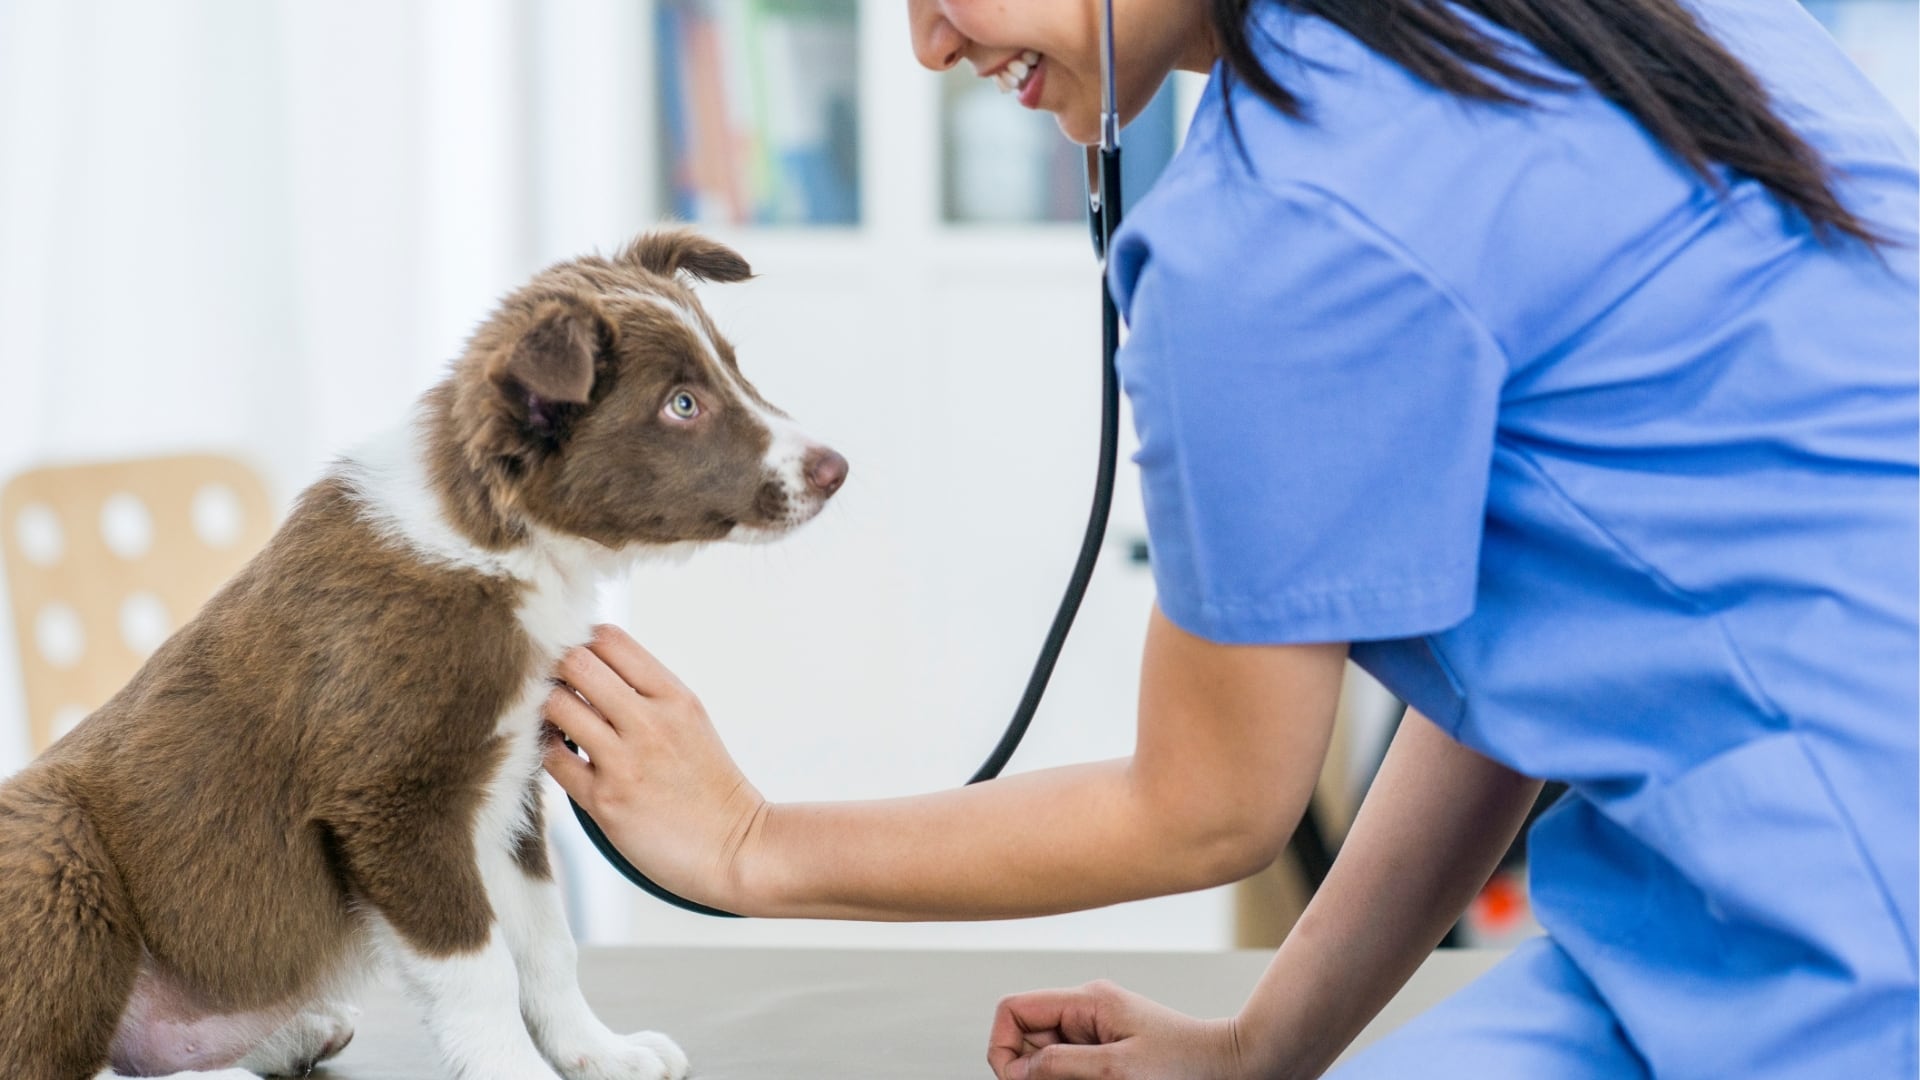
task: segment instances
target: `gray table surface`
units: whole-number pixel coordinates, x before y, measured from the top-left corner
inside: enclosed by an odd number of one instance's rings
[[[991,1078],[985,1063],[986,1039],[995,1003],[1007,993],[1107,978],[1195,1015],[1219,1016],[1235,1012],[1271,957],[1268,952],[1162,953],[847,950],[740,948],[588,948],[579,964],[584,992],[604,1021],[619,1031],[655,1029],[674,1037],[691,1057],[696,1080],[931,1080]],[[356,1039],[341,1056],[313,1075],[330,1080],[412,1080],[444,1077],[412,1003],[389,980],[364,994]],[[1448,950],[1434,954],[1356,1044],[1358,1048],[1479,975],[1503,954],[1490,950]]]

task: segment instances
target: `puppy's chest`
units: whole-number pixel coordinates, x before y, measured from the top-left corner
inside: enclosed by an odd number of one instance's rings
[[[536,735],[540,727],[542,706],[551,689],[554,667],[566,652],[591,640],[596,611],[596,591],[593,580],[549,574],[532,581],[524,593],[514,615],[532,652],[532,669],[508,713],[499,718],[502,734]]]
[[[528,826],[527,810],[530,788],[541,769],[543,706],[553,686],[552,675],[555,664],[566,651],[591,639],[596,594],[590,583],[574,583],[561,580],[528,589],[515,613],[533,653],[532,668],[511,705],[497,718],[495,730],[506,750],[487,786],[475,825],[477,838],[483,847],[509,849]]]
[[[565,652],[590,640],[596,611],[597,592],[594,580],[583,575],[563,577],[556,573],[535,581],[526,591],[516,612],[517,621],[528,638],[538,659],[545,663],[544,678]]]

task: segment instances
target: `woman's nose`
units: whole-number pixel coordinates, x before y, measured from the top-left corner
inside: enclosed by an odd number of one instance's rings
[[[964,56],[965,39],[940,11],[936,0],[912,0],[910,7],[910,24],[916,58],[924,67],[936,72],[943,72],[956,66]]]

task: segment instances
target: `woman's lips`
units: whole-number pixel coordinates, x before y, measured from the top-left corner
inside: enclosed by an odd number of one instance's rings
[[[1031,110],[1039,108],[1039,102],[1045,79],[1045,58],[1040,58],[1033,63],[1025,79],[1020,82],[1018,89],[1018,101],[1024,107]]]

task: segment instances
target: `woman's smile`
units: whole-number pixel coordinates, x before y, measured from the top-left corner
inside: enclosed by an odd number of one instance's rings
[[[942,72],[965,60],[1026,108],[1052,113],[1065,134],[1076,142],[1091,143],[1098,139],[1102,84],[1097,6],[1086,0],[1050,0],[1011,5],[974,0],[911,0],[910,21],[916,55],[927,68]],[[1116,85],[1123,122],[1140,112],[1173,68],[1206,71],[1215,55],[1204,6],[1184,0],[1138,0],[1116,9],[1115,37],[1119,54],[1126,58],[1117,73]]]
[[[1030,109],[1038,109],[1045,80],[1044,58],[1036,57],[1027,75],[1017,86],[1019,103],[1024,107]]]
[[[1037,51],[1029,49],[1010,56],[991,66],[977,69],[979,76],[993,81],[1002,93],[1016,93],[1021,104],[1028,109],[1038,108],[1041,90],[1044,80],[1044,56]]]

